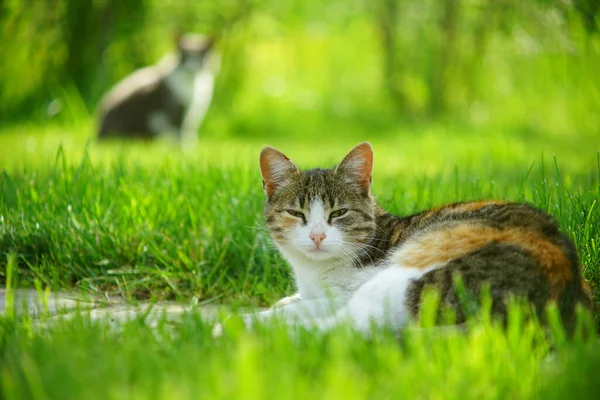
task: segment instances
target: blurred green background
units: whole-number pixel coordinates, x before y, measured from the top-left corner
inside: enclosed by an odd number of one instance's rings
[[[321,137],[330,133],[347,136],[384,135],[428,123],[451,124],[465,130],[485,127],[531,135],[597,135],[600,124],[600,40],[599,25],[600,3],[596,0],[295,0],[185,0],[173,1],[151,0],[0,0],[0,40],[3,46],[0,67],[0,124],[53,120],[63,123],[90,119],[103,92],[137,68],[154,63],[173,48],[173,35],[178,30],[211,33],[221,36],[222,67],[212,105],[201,133],[210,137],[236,136]]]

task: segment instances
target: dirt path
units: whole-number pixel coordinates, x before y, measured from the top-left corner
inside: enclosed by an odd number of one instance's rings
[[[191,305],[173,302],[159,302],[152,305],[146,302],[135,305],[127,304],[121,299],[111,299],[92,297],[85,297],[79,294],[60,292],[52,292],[39,294],[35,289],[12,289],[14,309],[16,315],[29,314],[33,320],[45,319],[72,318],[82,311],[89,314],[93,320],[105,320],[111,323],[116,323],[129,320],[141,314],[146,314],[146,321],[151,324],[164,317],[170,320],[178,320],[185,311],[196,310],[209,320],[216,318],[218,311],[216,306],[203,306],[195,309]],[[0,315],[7,315],[7,292],[5,288],[0,288]]]

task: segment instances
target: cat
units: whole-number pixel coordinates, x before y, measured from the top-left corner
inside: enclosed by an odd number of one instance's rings
[[[98,137],[102,139],[112,137],[125,137],[139,139],[153,139],[163,134],[189,143],[197,141],[197,132],[211,102],[218,59],[213,50],[215,39],[198,34],[177,35],[176,41],[178,51],[176,56],[169,55],[155,65],[137,70],[113,87],[102,99],[100,105],[100,120]]]
[[[345,322],[366,333],[374,325],[402,329],[410,319],[418,318],[425,288],[431,287],[438,290],[442,304],[455,312],[455,323],[463,323],[467,317],[454,278],[460,274],[465,291],[478,299],[483,286],[489,285],[493,314],[505,318],[509,297],[523,298],[543,320],[545,308],[551,301],[556,303],[565,328],[569,331],[574,329],[577,304],[591,310],[593,303],[582,275],[575,247],[551,216],[529,205],[491,200],[450,204],[404,217],[389,214],[377,204],[371,192],[373,149],[366,141],[353,148],[335,169],[300,170],[282,153],[271,147],[265,147],[260,154],[260,167],[266,199],[264,210],[266,225],[272,239],[292,268],[298,293],[281,300],[270,310],[243,316],[248,328],[257,320],[265,321],[277,317],[294,324],[326,330]]]

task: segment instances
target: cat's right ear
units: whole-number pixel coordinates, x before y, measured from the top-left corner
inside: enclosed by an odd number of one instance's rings
[[[179,27],[174,30],[172,35],[173,37],[173,42],[178,52],[182,53],[182,42],[181,40],[184,34],[184,31],[180,28]]]
[[[263,183],[263,187],[264,191],[267,196],[272,196],[277,190],[279,188],[290,180],[291,176],[299,171],[293,162],[281,152],[270,146],[265,146],[261,152],[260,157],[260,167]]]
[[[363,142],[352,149],[343,160],[336,168],[336,172],[344,173],[349,183],[357,183],[361,189],[369,192],[372,180],[373,158],[373,151],[371,145],[367,142]]]

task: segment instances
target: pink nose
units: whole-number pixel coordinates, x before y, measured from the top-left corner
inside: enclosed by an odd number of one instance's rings
[[[322,241],[326,238],[326,234],[324,233],[312,233],[308,236],[310,237],[317,247],[319,247]]]

